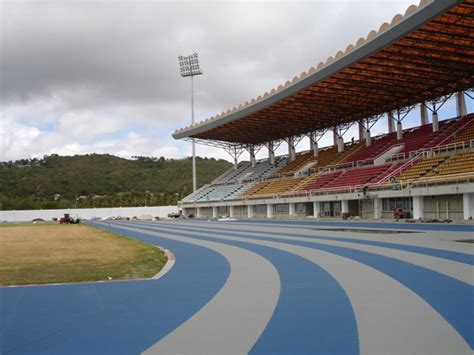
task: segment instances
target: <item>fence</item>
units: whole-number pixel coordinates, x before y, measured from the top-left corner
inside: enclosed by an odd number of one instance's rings
[[[36,218],[41,218],[46,221],[50,221],[54,218],[58,218],[67,213],[74,217],[85,219],[112,217],[127,217],[131,218],[135,216],[148,215],[155,217],[163,218],[167,217],[168,213],[180,211],[177,206],[155,206],[153,207],[129,207],[107,208],[68,209],[35,210],[7,211],[0,211],[0,221],[13,222],[17,222],[30,221]]]

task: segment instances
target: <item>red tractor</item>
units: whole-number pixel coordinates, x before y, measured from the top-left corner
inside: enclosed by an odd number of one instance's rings
[[[64,214],[64,216],[59,219],[60,224],[77,224],[80,222],[79,218],[74,218],[68,214]]]

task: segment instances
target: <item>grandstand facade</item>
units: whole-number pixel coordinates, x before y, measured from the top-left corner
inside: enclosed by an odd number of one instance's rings
[[[323,217],[358,216],[362,218],[393,218],[395,209],[401,209],[411,218],[463,220],[474,218],[474,114],[467,113],[466,100],[473,100],[474,74],[474,0],[421,1],[419,6],[410,6],[404,16],[396,15],[390,24],[384,23],[378,31],[373,31],[326,61],[265,94],[213,117],[176,131],[173,135],[176,139],[189,139],[226,149],[234,158],[233,168],[182,200],[180,204],[185,214],[200,217],[226,216],[244,218],[302,217],[306,216]],[[457,117],[441,120],[438,116],[439,109],[452,97],[456,100]],[[404,130],[403,121],[412,110],[419,112],[420,125]],[[371,129],[378,120],[387,120],[386,133],[372,138]],[[344,142],[344,135],[353,124],[358,126],[359,138]],[[329,131],[333,132],[333,145],[319,148],[320,139]],[[308,151],[296,152],[295,146],[304,137],[308,137],[310,144]],[[288,145],[288,154],[275,157],[275,149],[282,144]],[[257,160],[254,155],[261,149],[268,149],[268,158]],[[248,161],[237,161],[245,150],[249,155]]]

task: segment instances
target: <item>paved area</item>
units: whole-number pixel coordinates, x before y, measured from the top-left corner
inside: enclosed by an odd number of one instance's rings
[[[474,227],[470,225],[295,221],[242,220],[221,222],[210,220],[152,222],[113,221],[95,222],[100,227],[170,249],[176,256],[175,266],[159,280],[153,280],[70,285],[0,288],[0,353],[113,354],[299,354],[471,354],[474,347],[474,244],[454,242],[474,238]],[[381,228],[402,233],[385,233]],[[369,229],[363,232],[355,228]]]

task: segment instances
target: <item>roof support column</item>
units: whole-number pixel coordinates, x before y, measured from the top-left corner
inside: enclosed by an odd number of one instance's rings
[[[319,153],[318,142],[326,133],[328,130],[329,129],[324,129],[324,130],[313,132],[308,135],[308,136],[310,140],[310,148],[313,152],[314,153],[314,157],[318,157]]]
[[[432,131],[436,133],[439,129],[438,113],[437,113],[442,106],[450,99],[453,94],[449,94],[449,95],[441,97],[438,98],[431,101],[432,108],[431,108],[427,105],[424,106],[432,112]]]
[[[340,153],[344,151],[344,141],[342,136],[340,135],[338,135],[337,142],[337,149],[338,153]]]
[[[426,105],[423,102],[420,106],[420,124],[423,125],[429,124],[428,123],[428,113]]]
[[[333,144],[336,148],[338,144],[338,129],[339,128],[335,127],[333,129]]]
[[[365,133],[366,146],[369,147],[371,144],[371,134],[370,129],[367,129]]]
[[[252,168],[253,167],[257,166],[256,165],[255,150],[254,146],[250,146],[249,149],[249,156]]]
[[[269,158],[269,160],[271,165],[275,165],[275,156],[274,147],[274,143],[275,142],[271,141],[267,143]]]
[[[397,126],[397,140],[402,140],[403,138],[403,134],[402,121],[397,121],[396,128]]]
[[[395,131],[394,126],[394,115],[392,110],[390,113],[389,111],[387,115],[388,133],[393,133]]]
[[[310,151],[314,151],[315,143],[317,143],[315,138],[315,134],[313,133],[309,133],[308,136],[310,145],[309,149]]]
[[[458,92],[456,95],[456,108],[457,116],[460,117],[464,116],[468,113],[467,112],[465,97],[464,92]]]
[[[237,170],[238,166],[238,157],[243,153],[244,149],[244,147],[239,145],[227,145],[229,146],[225,146],[224,148],[229,155],[233,158],[234,164],[234,170]]]
[[[316,158],[319,154],[318,141],[316,137],[316,133],[310,133],[309,135],[308,133],[309,143],[309,151],[312,152]]]
[[[365,139],[365,127],[362,119],[358,123],[358,137],[359,141],[363,141],[361,140]]]
[[[437,132],[439,129],[439,124],[438,115],[436,111],[433,111],[432,116],[432,130],[433,132]]]
[[[415,105],[411,106],[409,106],[399,109],[396,110],[396,117],[394,118],[396,122],[397,138],[399,141],[403,139],[403,133],[402,122],[405,117],[415,108]]]
[[[288,147],[288,155],[289,161],[294,161],[296,158],[295,144],[294,137],[290,137],[287,139]]]

